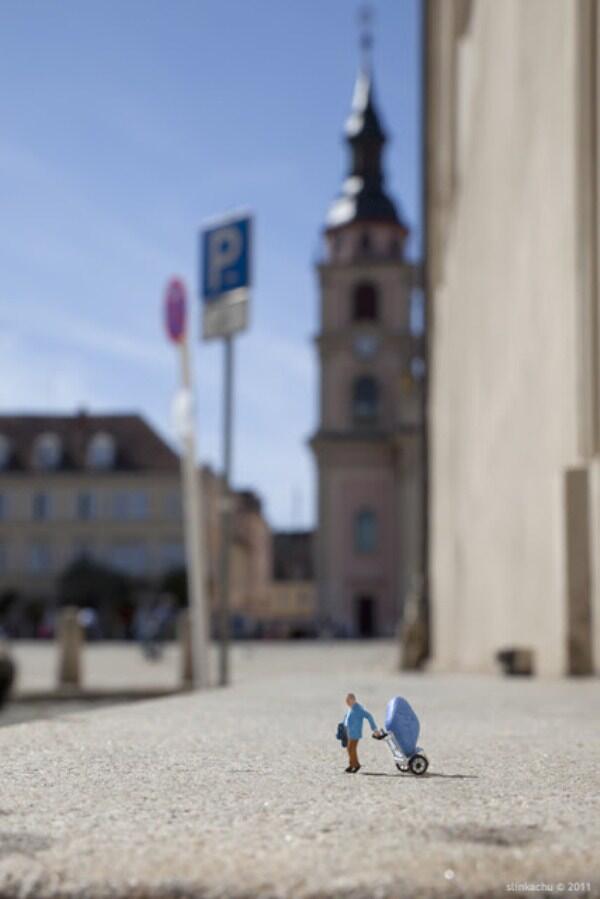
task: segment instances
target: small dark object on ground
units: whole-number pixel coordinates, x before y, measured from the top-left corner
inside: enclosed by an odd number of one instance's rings
[[[0,709],[6,700],[14,682],[16,670],[15,664],[12,660],[6,653],[0,652]]]
[[[506,675],[529,676],[534,674],[534,655],[532,649],[511,647],[498,651],[496,655],[496,659]]]

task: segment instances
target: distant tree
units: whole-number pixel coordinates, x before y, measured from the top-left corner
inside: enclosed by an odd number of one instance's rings
[[[188,597],[187,574],[185,568],[181,567],[168,570],[163,577],[161,584],[161,591],[170,594],[175,597],[177,603],[180,608],[184,608],[188,606]]]
[[[64,570],[59,579],[59,601],[61,605],[71,605],[81,607],[91,607],[98,608],[106,603],[118,600],[121,603],[131,602],[134,591],[134,582],[132,578],[123,573],[89,559],[83,558],[74,561]]]
[[[18,600],[19,596],[18,591],[12,589],[8,589],[0,592],[0,629],[1,629],[6,618],[9,614],[11,610]]]

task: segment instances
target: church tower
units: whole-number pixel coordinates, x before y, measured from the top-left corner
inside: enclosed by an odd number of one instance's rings
[[[357,77],[351,111],[344,130],[349,152],[349,169],[341,193],[329,209],[324,230],[324,258],[317,267],[320,291],[320,325],[316,340],[320,369],[319,426],[311,441],[318,472],[318,523],[316,557],[320,621],[323,632],[351,636],[393,635],[407,594],[417,587],[421,569],[422,490],[421,485],[421,386],[415,374],[420,361],[420,339],[411,333],[411,296],[418,283],[418,269],[404,259],[404,246],[408,231],[385,187],[382,158],[386,137],[377,108],[368,49],[370,38],[363,36],[364,59]]]

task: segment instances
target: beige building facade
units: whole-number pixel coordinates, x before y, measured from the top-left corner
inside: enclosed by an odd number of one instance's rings
[[[419,285],[419,272],[403,255],[408,230],[385,189],[382,156],[386,138],[375,102],[373,75],[367,61],[359,73],[345,135],[349,152],[349,171],[341,193],[329,210],[324,235],[324,258],[318,267],[320,323],[316,342],[320,367],[319,426],[311,441],[318,472],[318,522],[316,564],[320,626],[325,631],[338,635],[367,637],[394,633],[405,597],[421,570],[421,392],[414,365],[420,354],[420,340],[410,331],[412,293]]]
[[[17,636],[50,635],[57,605],[61,602],[61,577],[75,561],[85,559],[132,579],[141,598],[158,591],[165,575],[185,565],[179,457],[139,415],[96,415],[82,413],[70,416],[0,416],[0,614],[4,605],[12,608],[4,626],[12,622]],[[234,508],[231,559],[231,609],[233,629],[243,633],[253,628],[256,608],[271,581],[272,537],[258,498],[250,491],[235,491],[231,499]],[[201,471],[204,502],[208,599],[214,619],[219,598],[218,580],[223,482],[206,466]],[[119,625],[119,613],[110,616],[110,635],[127,636],[128,624]],[[119,607],[120,597],[114,597],[114,606]],[[123,603],[124,618],[130,603]]]
[[[510,648],[530,649],[538,674],[592,673],[600,668],[600,297],[598,287],[599,228],[598,161],[600,9],[595,0],[428,0],[426,13],[427,255],[429,354],[430,573],[433,664],[441,669],[493,671],[497,652]]]
[[[59,594],[60,577],[76,560],[85,559],[146,582],[155,582],[167,571],[184,563],[178,457],[138,415],[93,416],[84,413],[72,416],[0,416],[0,595],[15,596],[13,615],[26,625],[28,635],[49,630]]]

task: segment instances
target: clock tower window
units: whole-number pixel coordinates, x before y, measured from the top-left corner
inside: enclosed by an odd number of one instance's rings
[[[362,553],[372,553],[376,551],[377,545],[377,520],[375,512],[372,509],[364,508],[357,513],[354,522],[354,541],[355,551]]]
[[[359,423],[365,423],[372,422],[377,418],[379,405],[379,385],[377,381],[373,376],[367,375],[356,377],[353,384],[353,416],[355,421]]]
[[[353,293],[352,308],[352,316],[354,321],[376,321],[378,317],[378,293],[376,288],[372,283],[364,282],[357,285]]]

